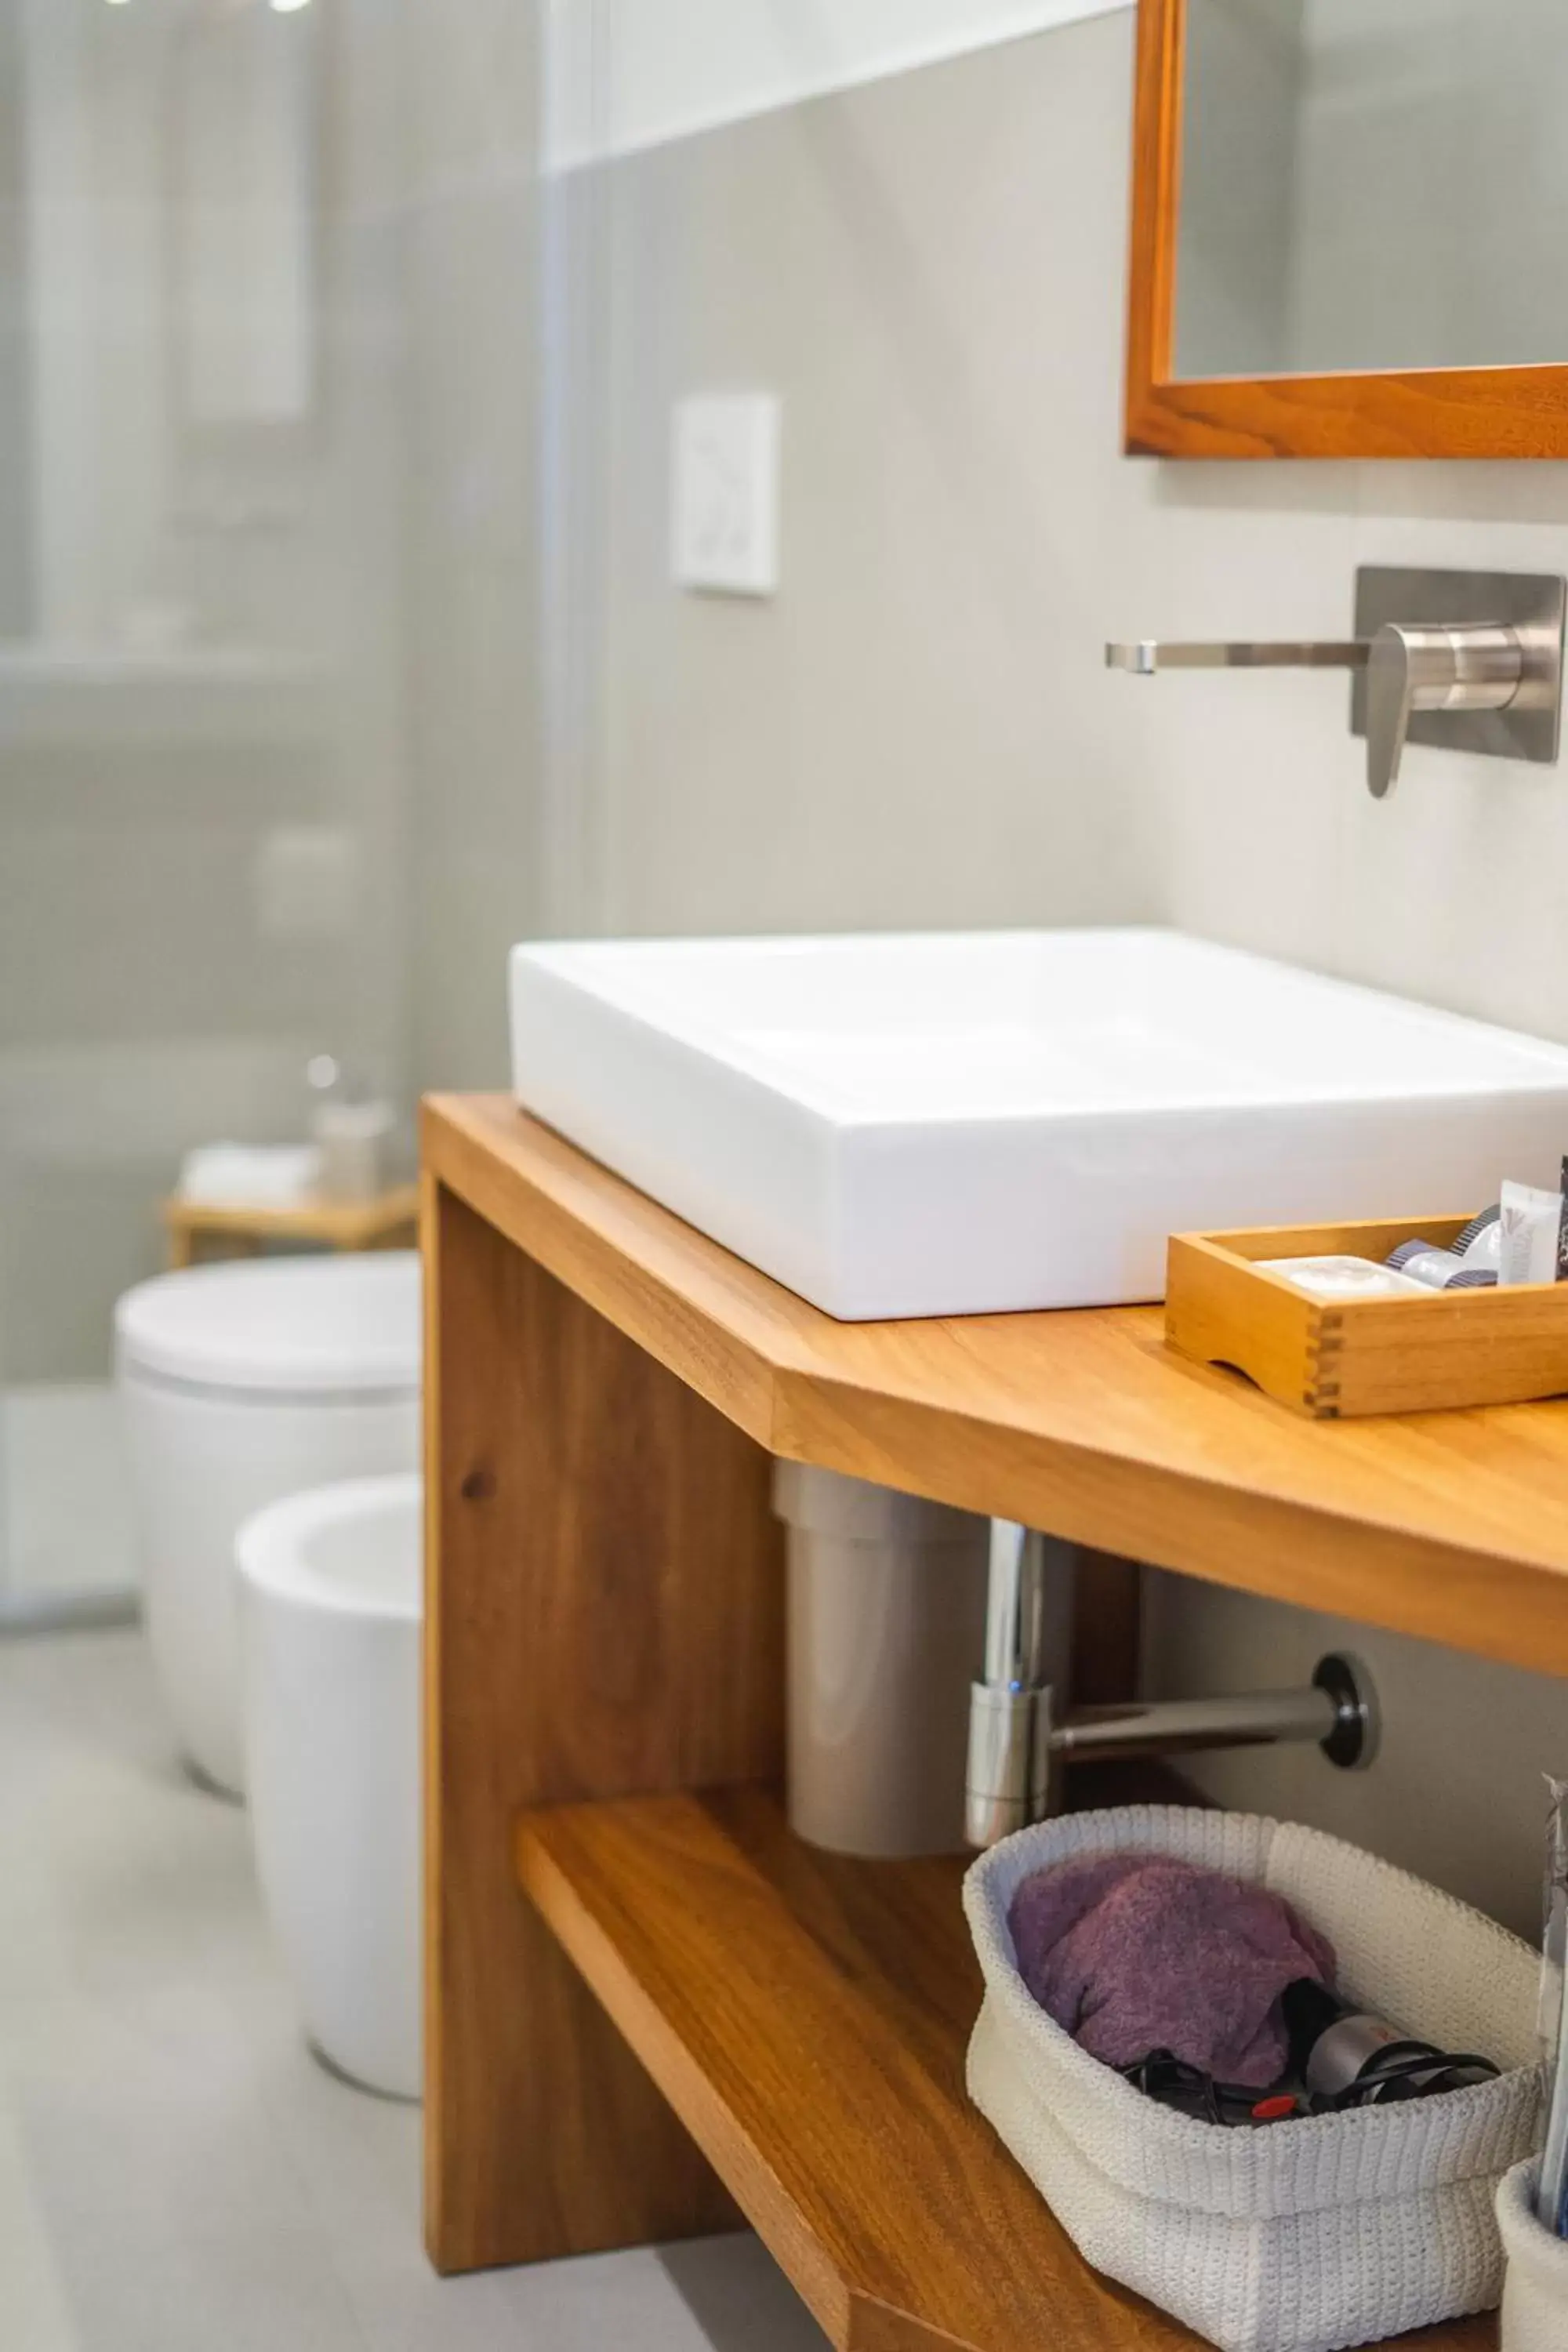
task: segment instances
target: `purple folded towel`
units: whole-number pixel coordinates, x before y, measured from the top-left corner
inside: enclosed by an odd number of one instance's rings
[[[1289,1982],[1304,1978],[1331,1985],[1336,1958],[1330,1942],[1300,1920],[1285,1900],[1263,1887],[1163,1855],[1144,1853],[1080,1857],[1041,1871],[1020,1883],[1008,1918],[1024,1981],[1039,2004],[1092,2055],[1121,2068],[1163,2047],[1219,2080],[1264,2088],[1279,2080],[1289,2053],[1279,1998]]]

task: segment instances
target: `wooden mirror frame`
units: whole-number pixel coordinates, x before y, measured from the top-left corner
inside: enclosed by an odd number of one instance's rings
[[[1187,0],[1138,0],[1136,79],[1125,432],[1126,453],[1184,458],[1560,458],[1568,457],[1568,364],[1314,375],[1177,379],[1173,362]]]

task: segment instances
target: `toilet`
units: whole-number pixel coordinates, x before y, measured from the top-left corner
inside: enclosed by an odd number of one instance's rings
[[[241,1524],[275,1499],[339,1480],[416,1470],[419,1445],[420,1292],[416,1253],[282,1258],[182,1269],[142,1284],[120,1299],[116,1318],[118,1369],[144,1577],[146,1622],[156,1675],[181,1748],[199,1776],[223,1792],[243,1792],[235,1541]]]
[[[258,1880],[272,1932],[296,1990],[307,2038],[328,2064],[357,2083],[392,2096],[418,2097],[421,2079],[420,1788],[421,1481],[407,1475],[344,1484],[277,1503],[248,1522],[237,1538],[245,1761]]]

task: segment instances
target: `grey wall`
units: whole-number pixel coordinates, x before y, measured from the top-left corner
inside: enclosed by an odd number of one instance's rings
[[[1556,919],[1568,833],[1568,792],[1543,772],[1421,751],[1391,804],[1368,800],[1342,681],[1301,675],[1126,680],[1101,667],[1108,635],[1343,633],[1360,561],[1563,566],[1568,560],[1568,476],[1560,466],[1155,466],[1119,453],[1131,17],[1117,15],[700,137],[607,167],[599,191],[607,246],[604,429],[595,428],[606,541],[595,641],[599,683],[587,914],[613,929],[1152,916],[1503,1020],[1568,1034],[1568,930]],[[677,595],[666,575],[669,404],[680,392],[716,383],[773,385],[785,398],[784,588],[768,607]]]
[[[574,706],[582,803],[561,807],[575,893],[545,908],[550,920],[626,930],[1154,919],[1568,1039],[1568,784],[1557,774],[1415,751],[1392,803],[1369,801],[1342,682],[1307,677],[1173,677],[1145,686],[1103,671],[1107,635],[1342,634],[1358,561],[1568,568],[1568,476],[1560,466],[1153,466],[1118,451],[1132,20],[1117,15],[620,161],[561,199],[597,216],[603,309],[583,343],[599,371],[582,385],[575,511],[603,515],[603,549],[575,626],[597,685]],[[1384,1762],[1370,1778],[1336,1780],[1315,1759],[1237,1762],[1211,1777],[1231,1793],[1342,1825],[1529,1927],[1538,1895],[1539,1770],[1568,1759],[1568,1696],[1562,1686],[1160,1579],[1152,1636],[1153,1680],[1174,1689],[1296,1679],[1333,1634],[1375,1654],[1391,1726]],[[785,398],[784,589],[769,607],[680,597],[668,585],[666,474],[670,402],[682,392],[721,385],[776,387]]]
[[[1108,135],[1095,42],[1063,34],[762,119],[621,163],[610,175],[608,395],[596,917],[616,929],[1069,919],[1152,909],[1152,875],[1140,843],[1138,777],[1102,725],[1094,688],[1121,489],[1114,457],[1124,135]],[[684,390],[749,383],[784,397],[784,593],[770,608],[672,594],[667,571],[667,472],[670,404]],[[1115,58],[1127,26],[1101,25]]]

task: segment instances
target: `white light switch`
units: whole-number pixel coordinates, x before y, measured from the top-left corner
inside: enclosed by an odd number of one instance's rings
[[[707,395],[680,401],[675,410],[672,517],[672,570],[676,583],[689,589],[760,596],[773,595],[778,589],[780,403],[768,395]]]

